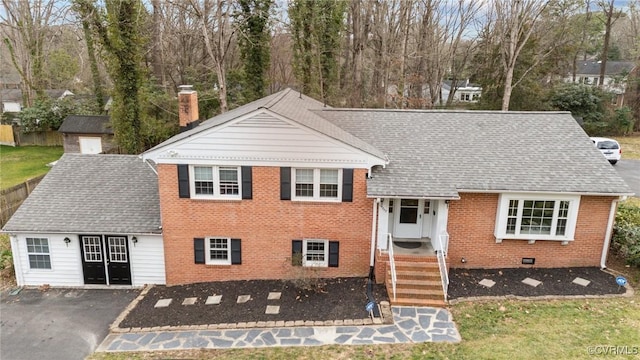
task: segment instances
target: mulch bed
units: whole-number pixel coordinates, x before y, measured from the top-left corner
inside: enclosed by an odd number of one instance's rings
[[[448,297],[454,299],[463,297],[500,296],[512,295],[530,297],[542,296],[591,295],[624,294],[626,289],[617,285],[615,276],[594,267],[582,267],[580,268],[553,268],[549,269],[531,268],[495,269],[491,270],[483,269],[451,269],[449,273],[450,281]],[[533,287],[520,282],[528,277],[543,282],[539,286]],[[589,285],[584,287],[571,282],[577,277],[592,281]],[[491,289],[477,283],[484,278],[497,282]]]
[[[175,286],[154,286],[118,326],[122,328],[213,324],[266,321],[325,320],[361,319],[369,316],[364,307],[367,303],[366,288],[367,279],[363,278],[322,279],[322,291],[302,290],[289,281],[267,280],[214,282]],[[377,302],[389,299],[383,285],[374,285],[374,296]],[[215,294],[222,295],[222,302],[217,305],[205,305],[206,298]],[[280,313],[276,315],[265,315],[266,305],[280,305]],[[172,302],[167,308],[153,308],[158,300],[172,298]],[[238,295],[251,295],[251,300],[243,304],[236,304]],[[267,300],[269,292],[282,292],[280,300]],[[182,305],[184,298],[197,297],[196,305]]]

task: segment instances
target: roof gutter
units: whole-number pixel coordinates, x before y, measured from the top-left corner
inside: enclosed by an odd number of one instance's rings
[[[488,193],[492,194],[497,193],[525,193],[548,194],[554,194],[575,195],[598,196],[610,196],[621,197],[634,196],[636,193],[610,193],[588,192],[574,192],[552,191],[540,191],[518,190],[485,190],[463,189],[456,189],[460,192],[467,193]]]
[[[419,196],[397,195],[379,195],[381,194],[375,195],[367,194],[367,198],[371,198],[376,199],[385,198],[412,199],[416,199],[420,200],[422,199],[443,200],[460,200],[460,196]]]
[[[605,236],[603,243],[603,246],[600,265],[601,269],[606,269],[606,263],[608,252],[610,245],[615,218],[618,202],[626,199],[626,196],[622,196],[617,199],[612,200],[610,210],[606,231]]]
[[[9,230],[1,229],[0,232],[1,233],[9,234],[11,236],[18,234],[53,234],[57,235],[78,234],[98,233],[102,234],[117,235],[115,236],[121,235],[125,236],[132,235],[141,235],[158,236],[162,236],[161,227],[159,227],[160,232],[156,233],[146,232],[130,232],[122,233],[124,232],[101,231],[46,231],[38,230],[40,231],[24,230]]]

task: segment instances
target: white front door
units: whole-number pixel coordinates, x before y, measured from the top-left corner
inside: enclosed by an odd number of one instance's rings
[[[424,200],[420,199],[401,199],[394,201],[395,211],[394,231],[393,236],[396,238],[414,238],[418,239],[422,237],[423,214],[424,208]]]
[[[98,154],[102,152],[101,139],[100,137],[79,137],[80,152],[83,154]]]

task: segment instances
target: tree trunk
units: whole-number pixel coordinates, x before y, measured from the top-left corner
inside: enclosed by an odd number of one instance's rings
[[[601,58],[600,70],[598,86],[603,89],[604,83],[606,71],[606,67],[607,63],[612,26],[615,21],[614,16],[615,12],[614,5],[614,0],[609,0],[608,4],[602,4],[605,15],[606,16],[605,31],[603,47]]]

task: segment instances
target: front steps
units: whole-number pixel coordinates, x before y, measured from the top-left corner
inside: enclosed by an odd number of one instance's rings
[[[425,258],[424,257],[418,258],[414,259],[396,259],[395,263],[397,280],[396,289],[396,299],[393,298],[393,294],[390,263],[387,262],[385,283],[390,301],[392,305],[403,306],[422,306],[443,307],[446,305],[444,301],[444,294],[437,259]]]

